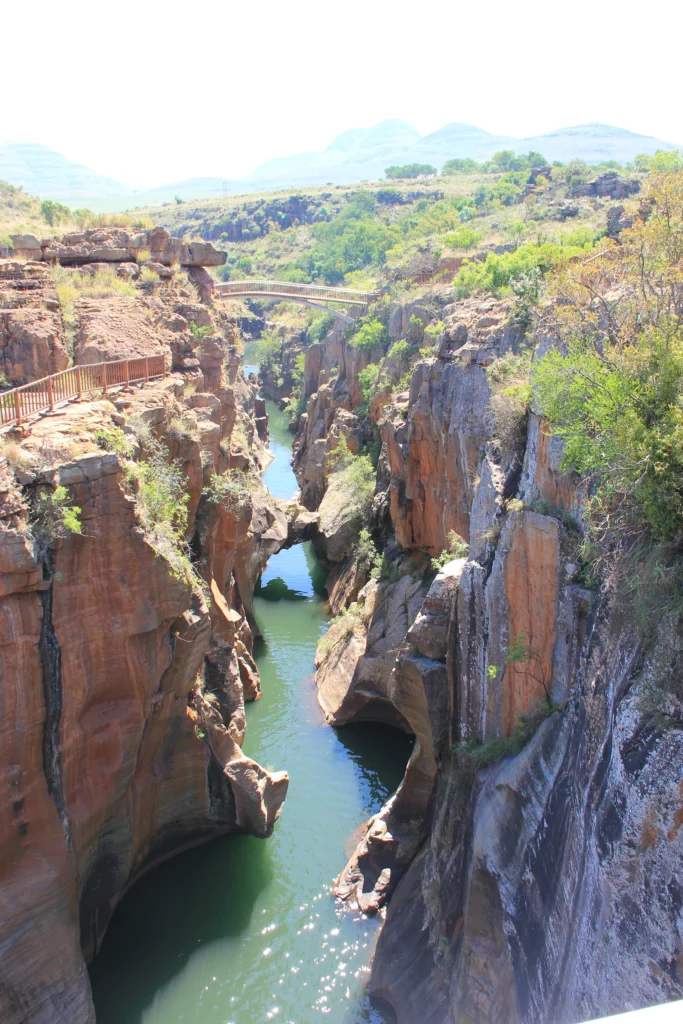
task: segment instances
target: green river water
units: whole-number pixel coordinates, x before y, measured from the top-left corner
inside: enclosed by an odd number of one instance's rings
[[[271,1021],[293,1024],[382,1022],[384,1018],[369,1005],[363,992],[378,924],[335,903],[329,886],[344,864],[354,831],[398,787],[412,744],[401,732],[368,723],[336,730],[326,726],[316,702],[312,677],[315,648],[326,627],[322,569],[309,544],[281,552],[270,560],[255,595],[255,614],[263,636],[254,649],[262,681],[263,699],[247,706],[245,753],[266,766],[289,771],[289,793],[272,837],[266,841],[246,836],[226,836],[168,861],[135,885],[119,905],[90,973],[98,1024],[259,1024]],[[268,402],[273,460],[263,477],[273,495],[290,499],[298,488],[290,464],[292,438],[284,414]]]

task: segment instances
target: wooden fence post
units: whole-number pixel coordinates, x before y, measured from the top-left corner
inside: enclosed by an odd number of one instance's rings
[[[77,389],[77,401],[81,402],[82,398],[82,386],[81,371],[80,366],[76,366],[75,369]]]
[[[50,412],[54,412],[54,401],[53,394],[52,381],[50,377],[46,379],[48,402]]]
[[[129,360],[125,359],[125,374],[126,388],[129,389],[130,387],[130,375]]]
[[[22,422],[22,411],[20,394],[18,390],[14,392],[15,407],[16,417],[18,426],[21,426]]]
[[[103,392],[105,395],[107,391],[107,362],[103,362],[101,368],[101,376]]]
[[[145,382],[149,382],[149,358],[145,356]]]

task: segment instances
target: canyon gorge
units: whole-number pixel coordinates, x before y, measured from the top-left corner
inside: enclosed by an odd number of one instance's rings
[[[373,303],[351,313],[220,299],[215,268],[240,268],[212,244],[223,236],[208,220],[202,238],[176,237],[164,226],[102,227],[53,236],[16,235],[13,256],[0,261],[0,361],[8,388],[74,367],[161,357],[164,371],[135,383],[96,390],[4,431],[0,464],[1,777],[7,792],[0,845],[0,1017],[9,1024],[252,1024],[258,1020],[401,1024],[570,1024],[683,997],[683,638],[677,484],[662,467],[675,464],[681,388],[673,371],[666,417],[647,391],[647,429],[674,422],[673,442],[658,441],[655,495],[619,535],[625,501],[617,483],[605,498],[596,471],[577,468],[577,433],[557,429],[539,366],[570,357],[580,322],[596,333],[600,359],[618,332],[665,323],[649,304],[618,320],[637,301],[618,260],[656,248],[657,211],[670,202],[678,233],[667,241],[667,267],[679,266],[683,182],[622,184],[613,172],[551,198],[558,211],[574,196],[604,228],[594,240],[488,288],[482,275],[514,258],[518,244],[492,245],[470,260],[421,250],[373,279]],[[348,209],[290,197],[287,216],[306,210],[306,228],[392,206],[426,218],[445,199],[418,191],[403,200],[350,197]],[[667,335],[676,353],[683,314],[680,279],[671,271]],[[519,201],[544,188],[533,168]],[[626,573],[623,551],[636,551],[637,575]],[[585,355],[579,373],[597,373]]]

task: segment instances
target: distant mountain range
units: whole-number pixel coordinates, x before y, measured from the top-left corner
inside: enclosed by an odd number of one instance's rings
[[[466,156],[482,162],[504,147],[519,153],[531,150],[541,152],[549,161],[579,157],[592,164],[608,160],[629,161],[641,153],[652,154],[659,149],[678,149],[679,145],[608,125],[589,123],[523,139],[492,134],[471,125],[453,123],[423,137],[413,126],[400,120],[386,120],[370,128],[348,130],[337,136],[326,149],[269,160],[242,179],[234,180],[206,177],[189,179],[148,190],[135,190],[73,162],[45,146],[36,144],[10,143],[0,144],[0,178],[29,192],[77,206],[109,211],[173,201],[176,196],[185,200],[216,197],[277,188],[332,184],[350,184],[365,180],[378,180],[390,164],[429,163],[440,169],[447,159]]]
[[[37,143],[0,143],[0,179],[16,186],[21,186],[29,193],[62,201],[71,200],[78,201],[82,197],[116,196],[133,195],[135,189],[129,188],[114,180],[103,176],[85,166],[72,161],[46,146]]]

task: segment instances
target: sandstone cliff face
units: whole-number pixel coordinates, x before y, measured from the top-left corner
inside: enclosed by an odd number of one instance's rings
[[[448,756],[442,761],[432,799],[433,827],[429,838],[397,888],[378,947],[372,978],[372,992],[390,1002],[399,1022],[576,1021],[680,997],[681,730],[662,732],[644,719],[638,703],[653,661],[639,665],[633,637],[619,635],[606,607],[596,613],[580,661],[580,672],[564,710],[547,719],[519,756],[503,760],[478,778],[468,806],[463,806],[460,769]],[[672,643],[680,649],[680,626],[668,622],[661,644],[671,665]]]
[[[518,328],[509,325],[507,304],[469,300],[448,308],[435,356],[416,364],[409,394],[370,406],[383,438],[375,506],[388,509],[390,527],[402,548],[437,554],[448,547],[450,530],[469,540],[469,556],[445,565],[408,619],[405,637],[384,650],[379,672],[372,652],[373,622],[392,618],[392,585],[361,590],[353,633],[339,625],[319,653],[318,694],[330,720],[341,723],[375,715],[388,721],[389,706],[417,739],[401,788],[373,820],[337,884],[337,892],[370,912],[391,898],[373,966],[371,992],[391,1005],[398,1024],[576,1021],[683,995],[681,905],[682,729],[660,727],[643,710],[642,697],[655,672],[673,678],[680,669],[683,624],[675,615],[661,624],[656,648],[645,655],[612,595],[585,589],[577,551],[586,496],[582,482],[560,470],[561,447],[532,413],[515,449],[501,454],[486,367],[524,340]],[[311,451],[329,445],[337,414],[326,383],[310,401],[302,475],[324,489],[325,475],[311,473]],[[535,731],[522,750],[477,773],[468,760],[467,744],[506,743],[522,719]]]
[[[324,497],[329,477],[327,458],[343,434],[351,451],[357,453],[363,443],[370,438],[363,433],[359,420],[352,412],[363,402],[358,373],[382,354],[354,349],[344,336],[343,328],[340,324],[332,330],[321,344],[310,345],[305,351],[304,385],[303,396],[307,401],[306,410],[300,417],[293,450],[293,465],[301,490],[301,501],[308,509],[316,509]]]
[[[45,264],[25,263],[15,260],[0,260],[0,371],[9,382],[17,382],[34,379],[65,369],[69,362],[57,298]]]
[[[215,326],[219,339],[234,341],[226,315],[214,309],[210,316],[206,309],[212,293],[212,280],[203,267],[221,264],[226,257],[207,243],[185,244],[159,228],[134,236],[120,229],[108,229],[43,240],[31,235],[15,237],[15,253],[22,258],[0,260],[0,371],[11,384],[20,384],[61,371],[72,365],[159,354],[168,351],[174,370],[199,369],[197,328]],[[117,294],[111,283],[111,276],[123,282],[129,294]],[[145,269],[154,271],[151,282],[146,282],[140,273]],[[97,288],[98,274],[109,275],[104,287]]]
[[[261,696],[249,620],[253,583],[267,557],[293,538],[298,511],[271,505],[256,476],[250,491],[229,502],[210,502],[203,491],[212,476],[234,467],[255,475],[269,459],[257,423],[255,389],[238,373],[236,353],[218,330],[217,340],[203,337],[199,355],[207,374],[195,374],[192,389],[181,375],[99,400],[81,403],[32,425],[22,442],[5,445],[0,467],[0,673],[3,680],[0,773],[8,795],[0,829],[1,982],[0,1017],[9,1024],[91,1024],[94,1018],[85,963],[97,950],[117,901],[138,876],[171,854],[223,832],[270,835],[288,789],[286,773],[267,771],[241,753],[245,727],[244,702]],[[148,458],[149,435],[162,443],[181,472],[189,499],[187,535],[196,569],[205,582],[202,591],[173,569],[142,524],[121,454],[98,447],[97,435],[117,429],[134,444],[134,458]],[[66,488],[71,502],[81,509],[82,534],[65,535],[53,543],[36,539],[26,512],[39,494],[51,494],[58,485]],[[120,351],[105,330],[114,356]]]

